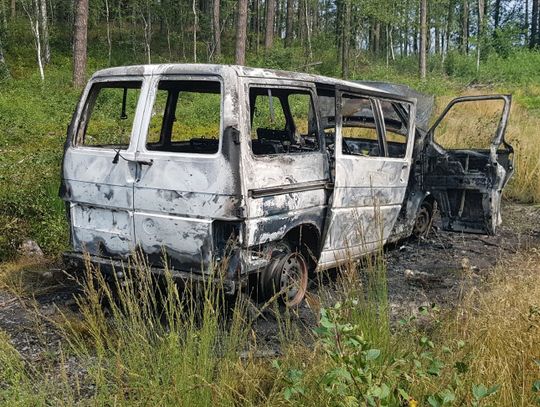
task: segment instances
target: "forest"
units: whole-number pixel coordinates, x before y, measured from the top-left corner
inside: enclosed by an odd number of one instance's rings
[[[51,405],[322,406],[540,406],[540,142],[540,0],[0,0],[0,405],[41,406]],[[394,82],[434,96],[438,113],[456,96],[501,93],[513,95],[506,140],[513,146],[514,174],[503,194],[502,224],[495,236],[445,232],[436,223],[428,235],[379,249],[376,254],[312,278],[305,301],[297,308],[287,308],[275,301],[259,304],[244,295],[225,299],[211,282],[200,291],[182,290],[167,276],[156,286],[145,258],[136,258],[123,283],[107,281],[90,263],[75,277],[66,273],[60,255],[70,247],[65,203],[58,196],[66,130],[85,84],[96,70],[115,66],[165,63],[199,63],[236,64],[318,74],[336,78]],[[479,134],[483,121],[473,122],[465,111],[459,121],[463,134]],[[203,106],[190,112],[198,128],[204,128],[205,110]]]
[[[101,59],[100,64],[180,62],[230,63],[268,66],[314,72],[346,78],[357,76],[366,66],[374,63],[389,67],[402,66],[405,60],[411,65],[417,60],[418,74],[422,79],[429,73],[459,74],[462,69],[473,75],[493,57],[508,58],[517,51],[540,47],[538,0],[432,0],[428,1],[364,0],[275,0],[154,1],[90,0],[73,2],[61,0],[3,0],[0,4],[0,66],[5,77],[10,76],[10,68],[16,71],[21,51],[21,38],[32,42],[36,66],[43,81],[47,66],[74,50],[74,75],[80,75],[87,42],[90,55]]]

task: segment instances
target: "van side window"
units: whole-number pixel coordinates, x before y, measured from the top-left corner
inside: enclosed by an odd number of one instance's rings
[[[164,80],[159,82],[158,88],[148,131],[146,147],[148,150],[184,153],[213,154],[219,152],[219,142],[221,130],[221,83],[217,81],[184,81]]]
[[[256,87],[251,87],[249,94],[250,102],[251,140],[252,151],[255,155],[286,154],[319,151],[319,136],[316,115],[314,114],[313,101],[310,93],[306,91],[291,89]]]
[[[341,111],[342,119],[342,132],[343,142],[342,149],[344,155],[377,156],[384,156],[384,151],[382,137],[379,133],[376,126],[376,121],[372,100],[368,98],[344,94],[342,97],[342,107]]]
[[[408,134],[408,124],[407,122],[409,113],[408,106],[404,104],[392,101],[384,100],[380,101],[383,115],[388,156],[394,158],[405,158],[406,153]]]
[[[102,148],[116,148],[125,149],[129,145],[136,109],[139,98],[142,81],[121,81],[117,82],[106,82],[94,84],[91,89],[84,108],[81,122],[77,131],[76,141],[77,145]]]

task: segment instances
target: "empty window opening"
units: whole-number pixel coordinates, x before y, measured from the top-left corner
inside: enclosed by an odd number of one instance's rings
[[[77,133],[76,144],[90,147],[120,149],[126,149],[129,144],[137,105],[139,98],[142,81],[120,81],[118,82],[107,82],[94,84],[91,89],[83,113],[82,120]]]
[[[147,150],[183,153],[214,154],[219,151],[219,142],[221,130],[221,109],[222,101],[220,81],[184,81],[164,80],[159,83],[148,131],[146,146]]]
[[[341,112],[342,118],[342,135],[343,139],[342,148],[344,155],[375,156],[375,157],[384,156],[383,140],[377,129],[372,100],[368,98],[349,95],[343,95]]]
[[[319,136],[316,116],[314,113],[312,95],[307,91],[289,89],[253,87],[250,89],[251,141],[252,150],[255,155],[281,154],[310,152],[319,150]]]
[[[409,106],[396,102],[384,100],[380,100],[385,129],[385,134],[388,157],[395,158],[404,158],[406,154],[408,135],[408,124]]]
[[[504,106],[504,100],[481,100],[479,101],[464,101],[453,105],[436,128],[434,134],[435,141],[444,148],[449,149],[471,149],[488,150],[497,133],[497,130],[502,117]]]

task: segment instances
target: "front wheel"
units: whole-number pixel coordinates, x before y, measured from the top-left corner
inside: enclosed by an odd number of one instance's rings
[[[433,207],[432,202],[424,201],[421,205],[416,217],[413,229],[413,235],[417,237],[422,237],[426,236],[431,228],[433,220]]]

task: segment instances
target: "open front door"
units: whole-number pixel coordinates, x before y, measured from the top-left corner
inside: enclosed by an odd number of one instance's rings
[[[452,100],[428,132],[424,161],[424,185],[435,197],[439,205],[444,230],[473,233],[494,234],[501,221],[500,204],[502,191],[513,173],[513,148],[505,141],[504,136],[510,111],[511,95],[490,95],[462,97]]]

